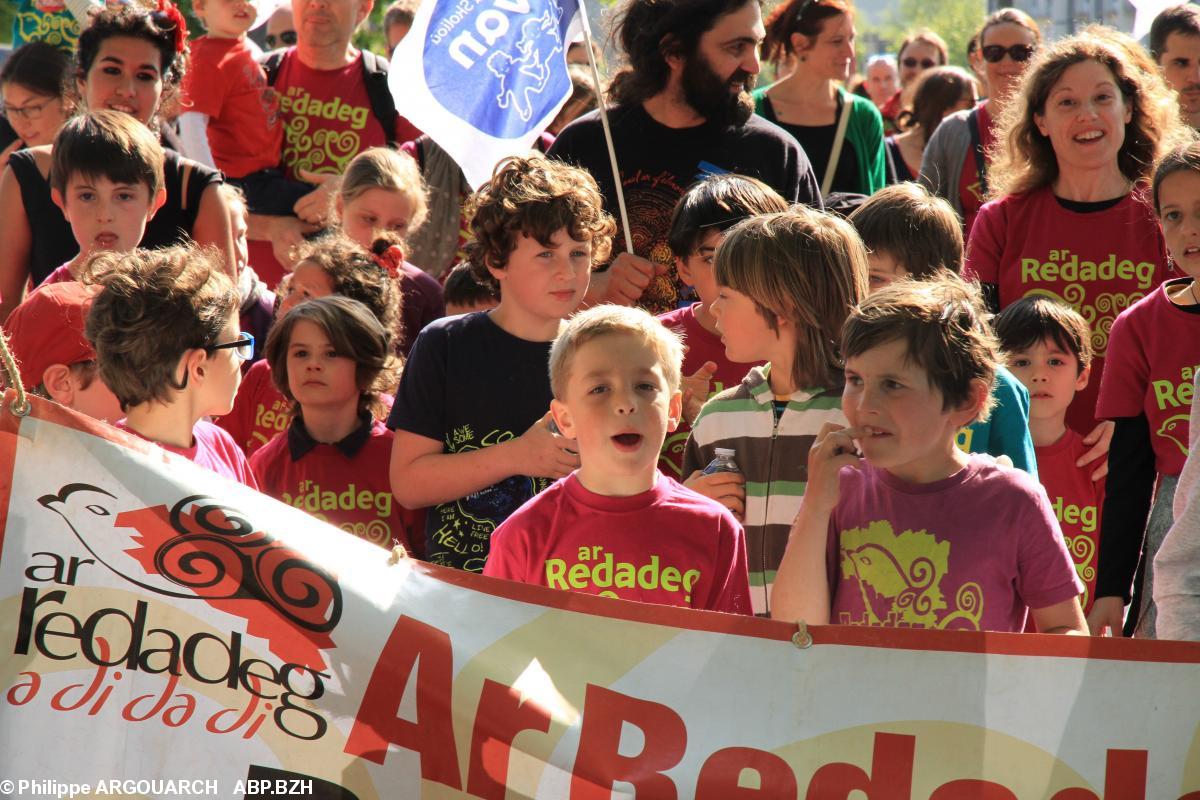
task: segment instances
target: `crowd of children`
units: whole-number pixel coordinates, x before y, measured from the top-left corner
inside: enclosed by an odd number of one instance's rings
[[[146,228],[169,201],[171,156],[142,118],[110,107],[84,111],[62,123],[49,152],[49,196],[74,235],[77,253],[35,284],[3,324],[26,388],[309,513],[369,542],[448,568],[605,597],[813,623],[1013,632],[1197,637],[1200,562],[1191,400],[1198,380],[1193,346],[1200,328],[1200,144],[1186,142],[1160,157],[1142,195],[1121,195],[1122,213],[1153,208],[1147,252],[1165,247],[1176,277],[1157,283],[1102,327],[1049,290],[1016,297],[999,259],[1005,209],[1031,214],[1020,191],[982,208],[965,278],[963,225],[950,203],[913,182],[880,189],[844,217],[787,201],[764,182],[737,174],[709,174],[684,190],[670,217],[669,246],[677,275],[694,297],[657,318],[638,308],[585,302],[594,270],[609,262],[617,227],[590,172],[536,153],[505,159],[464,204],[466,260],[436,278],[406,258],[410,238],[431,213],[429,193],[417,161],[393,147],[366,147],[328,187],[328,229],[290,249],[283,280],[269,289],[248,262],[246,237],[254,213],[288,213],[313,190],[274,169],[282,135],[276,100],[246,42],[247,12],[237,4],[196,0],[209,34],[193,42],[180,131],[187,145],[230,179],[217,190],[229,248],[184,243],[142,250]],[[1094,53],[1067,67],[1108,70],[1104,46],[1068,42],[1055,50]],[[1023,124],[1016,109],[1008,125],[1050,129],[1042,112]],[[1077,419],[1113,421],[1086,431],[1071,429],[1069,408]],[[1116,273],[1144,266],[1113,261]]]

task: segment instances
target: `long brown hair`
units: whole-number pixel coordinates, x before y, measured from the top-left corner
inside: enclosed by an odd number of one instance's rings
[[[977,93],[978,83],[974,77],[961,68],[950,66],[940,66],[924,71],[917,80],[911,106],[900,114],[897,121],[903,130],[919,128],[923,144],[927,143],[941,122],[947,111],[957,105],[968,87],[974,87]]]

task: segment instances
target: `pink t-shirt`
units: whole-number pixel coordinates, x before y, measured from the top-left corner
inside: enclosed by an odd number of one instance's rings
[[[985,205],[977,216],[968,245],[963,275],[998,287],[1001,310],[1028,295],[1050,297],[1072,306],[1089,322],[1095,354],[1089,386],[1077,394],[1067,413],[1067,425],[1086,434],[1094,429],[1097,417],[1095,409],[1109,344],[1109,331],[1118,315],[1155,289],[1166,278],[1167,256],[1163,237],[1152,210],[1141,195],[1133,192],[1114,206],[1091,214],[1064,209],[1048,187],[1019,195],[1010,195]]]
[[[1151,444],[1156,458],[1156,469],[1160,474],[1176,476],[1181,473],[1189,451],[1189,420],[1194,380],[1200,358],[1196,345],[1200,338],[1200,313],[1189,312],[1171,302],[1167,293],[1188,286],[1192,278],[1180,278],[1168,282],[1121,314],[1113,325],[1109,338],[1108,363],[1101,383],[1097,413],[1099,417],[1111,419],[1136,416],[1144,412],[1150,424]]]
[[[237,446],[229,435],[215,425],[204,420],[199,420],[193,428],[193,445],[189,448],[180,448],[159,442],[153,442],[163,449],[181,456],[218,474],[257,490],[259,487],[244,453]],[[117,427],[141,438],[146,438],[126,425],[126,420],[119,420]]]
[[[743,529],[727,509],[659,473],[653,489],[630,497],[605,497],[585,489],[573,472],[531,499],[500,525],[491,536],[490,553],[483,571],[484,575],[565,590],[650,603],[750,615],[746,552]]]
[[[849,466],[841,470],[839,502],[830,520],[826,569],[831,589],[831,623],[838,624],[1009,632],[1023,631],[1028,608],[1043,608],[1075,598],[1083,591],[1045,491],[1024,471],[997,466],[990,456],[971,455],[966,467],[946,479],[927,484],[909,484],[865,462],[860,470]]]
[[[692,375],[706,362],[711,361],[717,365],[717,370],[710,383],[709,398],[731,386],[737,386],[752,367],[761,365],[766,362],[738,363],[730,361],[726,356],[725,348],[719,336],[706,330],[697,319],[695,310],[699,302],[658,316],[658,320],[666,327],[682,334],[687,348],[682,365],[682,376]],[[692,428],[686,420],[681,420],[676,432],[668,434],[659,458],[659,469],[677,480],[685,480],[688,476],[681,475],[685,447]]]

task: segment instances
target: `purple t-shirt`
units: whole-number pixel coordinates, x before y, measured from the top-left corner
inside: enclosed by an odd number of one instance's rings
[[[835,624],[1022,632],[1029,608],[1045,608],[1078,596],[1083,590],[1045,490],[1025,472],[996,465],[992,457],[975,454],[960,472],[930,484],[909,484],[864,462],[862,469],[842,468],[838,504],[830,520],[826,568],[831,588],[831,622]]]
[[[400,287],[402,295],[401,316],[402,330],[398,348],[403,355],[407,357],[419,333],[428,323],[445,316],[445,304],[441,284],[434,278],[415,266],[407,262],[403,262],[400,275]]]
[[[159,447],[183,457],[218,474],[257,490],[259,487],[245,455],[228,433],[207,420],[200,420],[193,426],[193,445],[188,448],[181,448],[159,442],[155,442]],[[128,427],[125,419],[117,422],[116,427],[143,438],[138,432]]]

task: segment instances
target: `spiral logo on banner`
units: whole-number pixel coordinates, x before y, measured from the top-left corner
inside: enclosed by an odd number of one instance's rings
[[[518,138],[533,132],[570,89],[570,78],[565,68],[566,30],[577,9],[576,0],[438,0],[433,10],[424,47],[423,69],[426,83],[434,97],[448,111],[487,135],[504,139]]]

